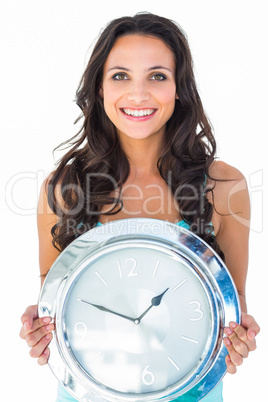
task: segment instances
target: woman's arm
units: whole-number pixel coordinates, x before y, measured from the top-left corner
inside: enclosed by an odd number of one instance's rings
[[[52,332],[54,329],[54,325],[51,321],[51,317],[38,318],[38,312],[37,305],[34,305],[27,308],[21,319],[23,327],[20,332],[21,338],[26,340],[27,343],[30,348],[30,356],[38,359],[38,363],[42,365],[47,363],[49,356],[49,351],[48,346],[52,338]],[[43,284],[45,277],[51,266],[58,256],[60,252],[53,246],[52,242],[51,227],[57,222],[58,218],[52,211],[48,205],[47,192],[47,187],[48,179],[43,184],[40,192],[37,215],[37,219],[39,242],[39,259],[41,279],[41,285]]]
[[[236,373],[236,367],[242,364],[244,358],[248,357],[248,353],[256,349],[256,342],[255,337],[259,333],[260,329],[254,318],[247,314],[246,293],[245,293],[248,264],[249,233],[250,227],[250,206],[249,195],[245,178],[238,170],[222,162],[215,162],[211,169],[210,173],[213,178],[223,180],[214,182],[215,186],[213,194],[215,210],[213,218],[217,241],[221,249],[225,255],[225,262],[233,278],[239,295],[242,313],[241,326],[233,322],[225,329],[225,344],[229,353],[226,359],[227,369],[229,373]]]
[[[52,239],[51,230],[53,226],[57,223],[59,219],[54,213],[49,206],[47,194],[48,178],[43,184],[41,188],[38,204],[37,217],[37,221],[39,244],[39,263],[41,279],[41,286],[50,268],[61,252],[55,248],[52,243]]]

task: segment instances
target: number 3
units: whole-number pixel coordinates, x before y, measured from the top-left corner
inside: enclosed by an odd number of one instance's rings
[[[197,301],[192,301],[188,303],[191,304],[189,305],[194,304],[197,306],[194,310],[194,312],[198,313],[199,315],[200,316],[196,318],[192,318],[189,320],[193,321],[197,321],[201,320],[204,316],[204,313],[202,309],[201,308],[201,304]]]

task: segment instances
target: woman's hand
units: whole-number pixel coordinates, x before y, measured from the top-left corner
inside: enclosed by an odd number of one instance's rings
[[[234,322],[230,322],[229,327],[226,327],[224,331],[226,336],[224,342],[229,354],[226,357],[227,372],[231,374],[236,374],[236,367],[241,365],[243,363],[243,359],[248,357],[249,352],[256,350],[256,337],[260,331],[260,327],[259,326],[253,317],[245,313],[242,313],[241,320],[241,326]]]
[[[25,340],[30,348],[30,356],[34,358],[38,358],[38,363],[41,365],[47,364],[49,356],[49,350],[48,346],[52,338],[52,332],[54,329],[54,324],[51,323],[51,317],[38,318],[38,308],[36,304],[27,308],[25,312],[21,317],[21,321],[23,325],[20,332],[20,337]]]

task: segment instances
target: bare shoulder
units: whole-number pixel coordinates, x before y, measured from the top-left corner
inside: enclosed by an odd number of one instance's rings
[[[236,168],[222,161],[214,161],[212,165],[210,167],[209,173],[211,177],[212,178],[216,180],[231,181],[236,181],[245,180],[245,178],[243,174]]]
[[[209,201],[214,204],[214,219],[218,225],[224,220],[223,215],[229,216],[238,214],[248,218],[249,220],[250,210],[249,212],[250,207],[248,189],[246,179],[240,170],[222,161],[215,161],[211,166],[209,172],[210,179],[208,181],[208,187],[213,189],[209,196]]]
[[[50,180],[51,176],[52,178],[52,172],[50,175],[46,177],[41,186],[39,194],[38,211],[38,215],[40,212],[44,212],[44,208],[48,207],[48,188]]]
[[[40,207],[40,203],[44,209],[42,210],[44,211],[51,215],[52,211],[49,205],[48,200],[48,194],[50,190],[53,190],[54,200],[57,206],[62,207],[64,207],[64,201],[62,195],[61,186],[62,180],[60,179],[57,184],[53,187],[51,183],[51,179],[52,180],[55,173],[55,171],[52,171],[45,179],[41,187],[39,197],[39,205]]]

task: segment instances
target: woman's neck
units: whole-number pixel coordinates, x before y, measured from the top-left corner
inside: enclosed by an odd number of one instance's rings
[[[124,138],[124,141],[121,140],[121,145],[129,161],[130,167],[130,175],[134,174],[136,177],[138,176],[154,174],[159,174],[157,166],[157,163],[161,153],[162,145],[162,141],[159,141],[159,138],[151,138],[140,139]]]

